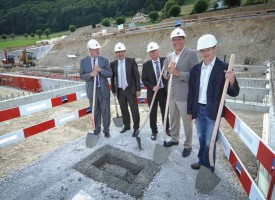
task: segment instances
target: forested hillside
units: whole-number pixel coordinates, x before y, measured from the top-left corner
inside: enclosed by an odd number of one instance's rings
[[[115,17],[123,15],[126,16],[132,16],[139,11],[146,13],[156,10],[157,11],[161,10],[165,4],[167,0],[77,0],[14,0],[1,0],[0,9],[0,17],[1,15],[0,24],[0,34],[11,34],[9,33],[21,34],[34,32],[38,29],[44,30],[49,27],[53,32],[68,30],[68,26],[72,24],[78,27],[99,23],[102,18],[109,17]]]

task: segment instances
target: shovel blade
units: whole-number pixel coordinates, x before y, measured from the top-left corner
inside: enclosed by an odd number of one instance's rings
[[[157,144],[156,144],[154,149],[153,158],[154,162],[159,165],[160,164],[161,164],[166,161],[171,153],[171,148],[164,147],[163,145]]]
[[[195,186],[200,193],[203,194],[208,194],[217,186],[220,181],[220,178],[213,172],[209,169],[201,165],[201,166],[198,172],[196,179],[196,184]]]
[[[141,144],[141,140],[139,136],[136,136],[136,140],[138,145],[138,148],[141,150],[142,149]]]
[[[123,118],[121,117],[115,117],[114,116],[113,121],[116,127],[123,127]]]
[[[93,148],[96,144],[99,138],[99,135],[96,135],[90,132],[89,131],[86,137],[86,147],[91,148]]]

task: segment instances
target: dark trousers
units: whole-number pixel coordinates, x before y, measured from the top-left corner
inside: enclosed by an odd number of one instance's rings
[[[139,111],[137,102],[136,95],[133,95],[130,90],[128,86],[125,90],[118,88],[118,99],[122,114],[123,121],[124,127],[129,128],[130,128],[131,124],[130,119],[130,114],[128,108],[128,104],[129,104],[134,125],[133,124],[134,131],[137,131],[139,129],[140,119]]]
[[[167,93],[165,89],[163,88],[159,90],[155,98],[150,115],[150,126],[153,134],[154,133],[158,133],[157,122],[157,114],[158,104],[159,106],[161,111],[162,117],[162,121],[164,124],[164,119],[166,103],[167,99]],[[152,91],[152,95],[148,96],[148,104],[150,108],[150,106],[152,101],[153,95],[154,94]],[[170,125],[169,124],[169,113],[167,116],[166,130],[168,130]]]

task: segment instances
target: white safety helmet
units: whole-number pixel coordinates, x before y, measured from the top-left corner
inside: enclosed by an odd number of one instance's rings
[[[197,46],[197,50],[205,49],[206,48],[210,48],[216,46],[216,45],[218,42],[214,35],[210,34],[206,34],[202,36],[198,39]]]
[[[150,42],[147,47],[147,52],[148,52],[159,49],[159,48],[158,44],[154,42]]]
[[[125,45],[124,44],[119,42],[119,43],[116,44],[114,50],[116,52],[121,51],[125,51],[126,49]]]
[[[101,48],[101,47],[98,42],[94,39],[92,39],[88,41],[87,46],[88,50],[89,48],[92,49],[96,49]]]
[[[177,28],[173,30],[170,37],[171,39],[175,37],[186,37],[186,35],[184,31],[180,28]]]

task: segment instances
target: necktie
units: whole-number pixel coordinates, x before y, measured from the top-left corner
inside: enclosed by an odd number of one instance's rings
[[[100,87],[98,74],[96,77],[96,87]],[[96,59],[93,59],[93,67],[94,67]]]
[[[125,76],[123,68],[123,61],[120,61],[120,65],[121,79],[121,87],[124,91],[125,90],[127,86],[125,78]]]
[[[160,71],[158,63],[158,61],[155,61],[156,66],[157,80],[158,83],[160,76]],[[161,81],[160,83],[160,88],[161,86]]]

